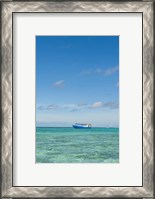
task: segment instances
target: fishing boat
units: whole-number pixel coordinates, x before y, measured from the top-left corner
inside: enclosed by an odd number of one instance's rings
[[[90,129],[91,128],[91,124],[86,124],[76,123],[72,125],[74,128],[81,128],[84,129],[82,128],[86,129]]]

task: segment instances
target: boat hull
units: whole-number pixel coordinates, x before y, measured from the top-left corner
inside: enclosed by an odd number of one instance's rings
[[[84,126],[80,125],[82,126],[78,125],[73,125],[74,128],[79,129],[91,129],[91,127],[89,126]]]

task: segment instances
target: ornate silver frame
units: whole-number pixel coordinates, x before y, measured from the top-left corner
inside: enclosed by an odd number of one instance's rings
[[[1,70],[1,77],[2,83],[1,89],[2,93],[1,104],[1,112],[2,116],[1,123],[2,136],[1,151],[1,173],[2,179],[1,194],[2,198],[20,198],[24,197],[27,198],[48,197],[46,198],[55,197],[82,197],[80,198],[87,197],[124,197],[154,198],[154,159],[153,146],[154,148],[153,137],[154,124],[153,121],[153,99],[154,81],[153,58],[153,49],[154,45],[153,36],[153,17],[154,5],[153,1],[136,1],[131,2],[126,1],[122,2],[90,1],[64,1],[60,2],[44,1],[35,1],[31,2],[17,1],[7,1],[3,0],[0,2],[1,8],[1,52],[2,59]],[[14,187],[12,183],[13,170],[12,169],[12,129],[13,125],[12,120],[12,66],[12,22],[13,12],[141,12],[143,15],[143,186],[141,187]]]

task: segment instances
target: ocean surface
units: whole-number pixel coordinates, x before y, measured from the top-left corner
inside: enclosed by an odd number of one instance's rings
[[[36,127],[36,163],[119,163],[119,128],[101,128],[81,129],[77,129],[65,127],[64,128],[60,127]]]

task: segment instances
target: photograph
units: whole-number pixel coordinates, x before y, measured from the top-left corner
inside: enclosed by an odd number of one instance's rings
[[[94,36],[80,35],[64,36],[36,35],[36,42],[36,116],[36,145],[35,147],[36,163],[119,163],[119,35],[100,35]]]
[[[154,126],[154,79],[154,14],[155,8],[153,0],[147,1],[126,1],[121,2],[111,1],[49,1],[45,0],[37,1],[14,1],[0,0],[1,11],[1,40],[0,44],[1,56],[1,124],[1,178],[2,182],[0,192],[1,198],[35,198],[67,198],[74,199],[78,197],[83,199],[94,198],[155,198],[154,185]]]

